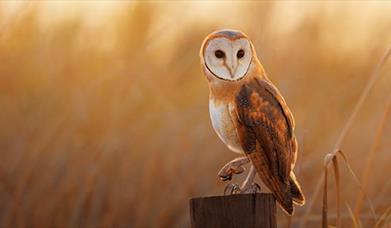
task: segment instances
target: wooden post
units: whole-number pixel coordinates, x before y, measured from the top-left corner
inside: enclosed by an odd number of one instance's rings
[[[190,200],[190,205],[191,227],[194,228],[240,228],[244,227],[255,228],[265,228],[269,227],[276,228],[276,205],[275,200],[272,194],[260,193],[255,194],[239,194],[223,196],[219,196],[196,198]]]

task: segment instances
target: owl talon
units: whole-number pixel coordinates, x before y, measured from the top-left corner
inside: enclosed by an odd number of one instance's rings
[[[241,157],[231,161],[225,165],[224,166],[219,172],[218,175],[222,181],[224,181],[231,180],[233,175],[243,173],[245,170],[246,169],[242,166],[250,161],[249,160],[247,157]]]
[[[245,193],[249,193],[253,194],[259,192],[261,192],[261,188],[259,184],[258,186],[258,184],[254,182],[254,183],[251,184],[248,189],[243,189],[242,192]]]
[[[224,181],[231,180],[234,174],[240,174],[244,172],[245,170],[246,169],[242,166],[240,166],[234,167],[236,166],[231,166],[228,164],[230,166],[224,166],[220,171],[218,175],[222,181]]]
[[[228,181],[232,179],[232,175],[226,175],[224,176],[220,176],[220,179],[223,181]]]
[[[229,183],[231,184],[227,184],[224,190],[224,195],[228,195],[239,194],[241,192],[240,188],[238,184],[233,184]],[[229,194],[226,193],[228,192]]]

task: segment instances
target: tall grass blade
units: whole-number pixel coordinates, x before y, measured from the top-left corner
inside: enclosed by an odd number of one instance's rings
[[[353,223],[353,227],[356,228],[362,228],[362,226],[359,219],[356,217],[355,216],[350,206],[346,203],[346,208],[347,206],[348,211]]]
[[[337,156],[333,156],[332,154],[327,154],[325,160],[324,172],[325,172],[324,184],[323,199],[323,206],[322,221],[323,227],[327,227],[328,226],[327,211],[328,206],[327,203],[327,175],[328,169],[327,165],[330,159],[332,159],[333,163],[333,167],[335,175],[335,178],[337,189],[336,199],[337,203],[337,210],[336,227],[341,227],[341,215],[340,210],[341,212],[340,199],[340,174],[338,165]]]
[[[340,174],[338,165],[337,156],[334,156],[333,159],[333,164],[335,176],[335,180],[337,191],[336,197],[337,205],[337,218],[336,227],[341,227],[341,198],[340,181]]]
[[[347,159],[346,155],[342,152],[344,151],[339,150],[339,153],[340,155],[343,159],[345,163],[348,170],[357,186],[358,186],[364,197],[365,198],[366,198],[370,208],[373,218],[376,220],[377,217],[373,204],[367,195],[362,186],[357,176],[353,170],[350,164]]]
[[[323,195],[323,199],[322,216],[322,226],[323,228],[327,228],[328,226],[327,215],[328,211],[327,204],[327,189],[328,171],[326,165],[324,168],[324,182]]]
[[[384,225],[385,223],[388,219],[389,215],[390,217],[391,211],[391,206],[387,208],[385,212],[384,212],[376,223],[374,227],[375,228],[377,228],[382,227],[383,223]]]

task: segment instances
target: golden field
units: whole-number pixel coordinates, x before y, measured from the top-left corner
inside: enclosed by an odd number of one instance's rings
[[[189,227],[188,200],[192,197],[222,194],[225,185],[216,176],[222,166],[236,155],[228,150],[215,134],[209,120],[207,82],[201,71],[198,54],[201,43],[207,34],[217,29],[232,28],[244,31],[252,40],[268,75],[284,96],[296,120],[296,133],[299,144],[299,156],[295,170],[308,201],[315,200],[309,214],[305,216],[308,205],[297,207],[291,225],[298,228],[305,217],[307,226],[317,227],[321,226],[322,196],[313,197],[316,185],[322,177],[323,157],[331,151],[343,127],[376,65],[391,42],[391,4],[387,2],[222,2],[134,2],[94,1],[12,2],[0,2],[0,227]],[[391,60],[380,71],[380,77],[369,94],[347,134],[341,148],[347,156],[354,172],[361,179],[391,88]],[[391,113],[384,121],[382,134],[369,173],[369,182],[363,186],[371,203],[364,201],[359,219],[364,227],[371,227],[391,205],[391,137]],[[348,206],[354,210],[360,190],[341,159],[340,163],[343,224],[348,227],[353,225]],[[332,174],[330,170],[329,193],[329,223],[335,224],[335,188]],[[286,217],[279,211],[279,222],[282,227],[286,224]],[[375,208],[376,218],[370,211],[370,203]],[[234,182],[240,181],[245,175],[234,178]]]

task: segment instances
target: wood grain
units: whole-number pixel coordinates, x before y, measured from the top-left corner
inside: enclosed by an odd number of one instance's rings
[[[221,227],[228,228],[237,228],[242,227],[257,228],[276,227],[276,205],[275,200],[272,194],[259,193],[255,194],[241,194],[225,196],[219,196],[196,198],[191,199],[189,203],[190,207],[191,227],[194,228],[217,228]]]

